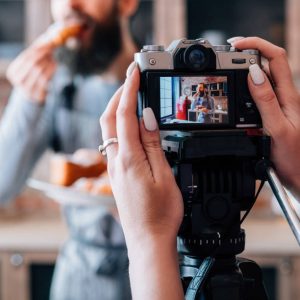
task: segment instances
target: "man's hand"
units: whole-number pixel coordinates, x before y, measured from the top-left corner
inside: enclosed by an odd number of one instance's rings
[[[50,81],[55,71],[56,64],[52,56],[53,52],[53,46],[49,43],[35,43],[23,52],[12,62],[8,68],[7,73],[7,77],[13,86],[20,88],[24,91],[31,101],[35,102],[39,104],[44,104],[47,93],[47,89]]]

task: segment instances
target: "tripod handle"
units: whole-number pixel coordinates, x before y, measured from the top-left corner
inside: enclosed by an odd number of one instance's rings
[[[299,245],[300,245],[300,220],[298,215],[290,199],[280,181],[276,173],[272,167],[268,167],[266,170],[267,176],[267,180],[280,206],[288,222]]]

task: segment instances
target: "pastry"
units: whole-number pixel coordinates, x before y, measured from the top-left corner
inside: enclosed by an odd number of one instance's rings
[[[97,177],[101,174],[106,171],[107,166],[105,158],[96,150],[84,149],[80,149],[72,155],[58,154],[54,155],[50,162],[50,181],[51,183],[63,186],[69,186],[73,184],[76,180],[82,177],[90,178],[93,177]]]

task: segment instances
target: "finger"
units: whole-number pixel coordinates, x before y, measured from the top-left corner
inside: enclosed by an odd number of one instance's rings
[[[45,64],[45,62],[41,64],[34,67],[30,72],[30,76],[28,76],[22,81],[23,85],[27,87],[28,90],[33,90],[38,87],[38,88],[42,88],[43,86],[45,89],[46,83],[42,79],[45,73],[49,66],[49,64],[47,61]],[[50,63],[51,66],[54,63]]]
[[[54,63],[52,56],[53,55],[37,55],[36,57],[32,55],[28,58],[28,60],[23,62],[19,67],[21,67],[23,71],[21,73],[20,71],[20,76],[31,76],[32,72],[37,68],[42,68],[48,64]]]
[[[260,38],[254,37],[250,37],[234,42],[234,47],[241,49],[258,49],[262,55],[269,60],[270,71],[277,88],[281,89],[286,90],[287,87],[294,87],[293,83],[292,74],[287,60],[286,51],[282,48],[275,45],[267,41]]]
[[[119,103],[121,95],[123,90],[123,86],[121,86],[114,95],[111,99],[106,109],[100,118],[100,124],[102,132],[102,142],[110,138],[117,137],[116,120],[116,113]],[[118,144],[110,144],[112,145],[108,146],[106,150],[107,154],[108,161],[112,161],[113,158],[117,155],[118,151]]]
[[[275,84],[270,71],[269,64],[270,63],[266,62],[262,65],[262,69],[265,73],[272,86],[273,90],[275,86]]]
[[[248,80],[248,84],[250,92],[254,100],[261,115],[263,123],[264,129],[273,137],[277,137],[282,135],[285,131],[286,123],[286,119],[279,105],[278,100],[269,80],[264,72],[260,69],[258,65],[253,65],[249,68],[250,70]]]
[[[47,86],[49,83],[49,82],[52,78],[54,74],[57,67],[57,65],[55,61],[53,60],[52,59],[52,63],[49,64],[46,69],[44,74],[43,75],[42,81],[46,82]]]
[[[139,150],[142,148],[139,133],[139,124],[137,114],[137,98],[140,79],[139,70],[136,66],[131,75],[127,78],[125,83],[124,88],[117,111],[117,132],[119,140],[119,145],[120,153],[126,154],[130,156],[135,150]]]
[[[33,99],[35,99],[43,103],[48,93],[48,89],[50,82],[51,79],[54,73],[56,68],[56,64],[54,62],[50,64],[46,66],[46,67],[37,79],[31,89],[33,95]]]
[[[151,108],[146,108],[143,112],[143,118],[140,122],[140,133],[142,144],[151,168],[154,179],[159,180],[163,175],[165,170],[169,168],[165,155],[162,149],[161,144],[160,136],[158,126],[153,112]]]
[[[268,61],[264,61],[262,64],[262,66],[261,66],[263,71],[265,72],[268,77],[268,78],[272,78],[271,77],[270,69]]]
[[[52,60],[52,54],[47,49],[41,48],[43,49],[34,50],[30,48],[23,53],[18,57],[16,59],[9,67],[7,71],[7,78],[14,84],[20,84],[28,75],[29,77],[31,72],[35,67],[35,66],[40,64],[43,61],[48,62]]]

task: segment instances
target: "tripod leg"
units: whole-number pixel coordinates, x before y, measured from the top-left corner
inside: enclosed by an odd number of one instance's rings
[[[263,279],[261,270],[259,266],[253,261],[242,258],[238,258],[237,263],[237,264],[243,275],[244,279],[244,293],[245,297],[242,299],[249,300],[267,300],[268,298],[263,282]]]
[[[186,292],[185,299],[188,300],[195,300],[198,292],[202,289],[204,283],[215,261],[215,259],[211,257],[206,257],[203,261],[198,270],[197,274],[195,275],[190,283]]]
[[[298,215],[290,199],[275,172],[272,168],[268,168],[266,171],[267,175],[267,179],[274,194],[286,218],[299,245],[300,245],[300,220]]]
[[[242,287],[243,285],[243,278],[241,273],[237,272],[233,273],[216,274],[211,277],[205,289],[204,295],[199,299],[220,300],[244,300],[243,295],[242,297],[243,291]]]

